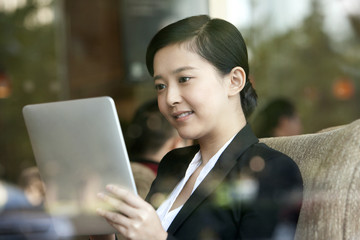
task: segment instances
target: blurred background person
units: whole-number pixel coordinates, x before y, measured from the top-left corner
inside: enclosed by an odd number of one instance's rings
[[[295,105],[287,98],[277,97],[268,102],[255,116],[252,124],[256,135],[260,138],[271,137],[290,136],[302,134],[303,126]],[[279,217],[282,223],[276,227],[274,237],[275,240],[288,240],[292,239],[295,233],[297,221],[300,212],[301,202],[297,202],[299,203],[291,206],[284,206],[282,211]],[[298,199],[297,193],[293,194],[294,199]]]
[[[32,206],[26,197],[25,193],[17,185],[1,180],[0,181],[0,214],[8,211],[25,209],[29,208],[33,207]]]
[[[157,173],[158,165],[161,160],[166,153],[175,148],[183,147],[192,143],[180,137],[177,132],[164,117],[159,111],[157,101],[155,98],[142,104],[135,113],[131,122],[126,131],[126,140],[132,169],[139,195],[145,197],[149,189],[152,182],[155,178]]]
[[[19,185],[0,180],[0,239],[13,240],[60,240],[54,231],[54,230],[50,216],[45,212],[43,206],[45,190],[36,167],[26,168],[20,175]]]
[[[29,167],[24,169],[21,173],[19,179],[19,185],[22,190],[23,188],[23,191],[28,201],[32,206],[37,207],[42,207],[44,203],[45,195],[45,189],[44,184],[40,176],[39,171],[37,167],[33,166],[34,167]]]
[[[130,160],[131,161],[140,163],[147,166],[156,174],[158,165],[163,156],[171,150],[175,148],[186,146],[188,143],[184,139],[179,136],[177,132],[162,115],[158,109],[157,100],[153,99],[146,102],[138,108],[128,128],[126,136]]]
[[[272,100],[263,108],[258,112],[253,120],[253,125],[255,133],[259,138],[270,137],[289,136],[298,135],[302,133],[303,129],[302,122],[299,116],[296,108],[294,104],[288,99],[279,97]]]

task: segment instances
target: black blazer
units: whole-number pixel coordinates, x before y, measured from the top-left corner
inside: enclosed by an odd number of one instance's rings
[[[221,155],[214,167],[186,202],[169,227],[168,232],[170,239],[270,239],[280,222],[291,222],[296,223],[302,200],[302,179],[298,168],[294,161],[287,156],[259,142],[257,138],[253,133],[249,125],[246,125],[237,135]],[[198,145],[185,148],[173,150],[166,155],[160,163],[157,176],[152,185],[146,200],[156,206],[159,198],[167,197],[184,175],[189,164],[200,147]]]

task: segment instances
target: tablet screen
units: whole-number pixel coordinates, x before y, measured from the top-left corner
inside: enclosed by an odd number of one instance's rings
[[[97,192],[104,192],[106,184],[116,184],[136,193],[136,188],[114,102],[110,97],[98,97],[83,99],[30,105],[24,106],[23,113],[37,165],[46,188],[46,209],[53,218],[55,231],[62,235],[68,236],[75,235],[111,233],[115,231],[106,221],[95,212],[98,207],[107,207],[97,196]]]

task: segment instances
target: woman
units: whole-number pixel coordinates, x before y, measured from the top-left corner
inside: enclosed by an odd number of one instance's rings
[[[211,19],[207,16],[194,16],[171,24],[159,31],[151,41],[147,51],[146,61],[149,72],[153,77],[158,97],[159,110],[177,130],[182,138],[197,140],[198,145],[174,150],[168,153],[160,163],[157,177],[154,181],[145,202],[141,198],[113,185],[106,189],[113,195],[100,194],[101,198],[113,205],[117,211],[111,212],[99,209],[99,214],[107,219],[116,230],[127,239],[265,239],[274,237],[279,228],[286,225],[290,218],[284,216],[282,207],[286,207],[286,211],[298,207],[302,196],[302,182],[300,173],[295,163],[288,157],[260,143],[247,123],[247,118],[256,106],[257,96],[249,80],[249,71],[246,46],[241,34],[232,24],[220,19]],[[114,239],[114,236],[99,236],[93,239]],[[156,213],[153,207],[158,207]]]

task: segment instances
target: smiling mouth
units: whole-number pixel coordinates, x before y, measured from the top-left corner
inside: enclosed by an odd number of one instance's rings
[[[184,112],[178,115],[174,116],[175,119],[180,119],[188,116],[194,113],[193,111],[188,111],[190,112]]]

